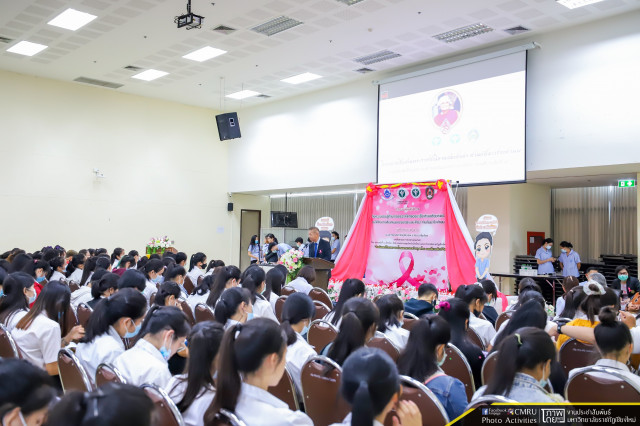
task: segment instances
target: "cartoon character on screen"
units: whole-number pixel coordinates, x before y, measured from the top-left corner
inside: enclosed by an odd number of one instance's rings
[[[438,95],[436,102],[432,109],[434,123],[439,127],[443,134],[448,133],[451,128],[458,122],[461,111],[461,101],[458,94],[450,90],[448,90]]]
[[[487,278],[489,274],[491,253],[492,255],[493,239],[491,233],[487,232],[481,232],[476,236],[475,243],[475,252],[476,262],[475,266],[476,276],[479,281]]]

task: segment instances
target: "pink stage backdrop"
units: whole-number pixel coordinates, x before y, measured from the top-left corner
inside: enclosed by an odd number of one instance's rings
[[[412,183],[392,185],[368,185],[365,199],[332,272],[332,280],[343,281],[348,278],[363,278],[367,284],[410,285],[416,287],[423,283],[431,283],[440,289],[447,289],[449,281],[454,292],[459,285],[475,282],[474,258],[471,249],[470,237],[453,204],[455,200],[449,192],[450,188],[445,181],[424,183]]]

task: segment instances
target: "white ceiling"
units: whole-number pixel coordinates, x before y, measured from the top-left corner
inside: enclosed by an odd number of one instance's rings
[[[220,0],[214,1],[192,0],[192,11],[205,17],[203,28],[193,30],[177,29],[173,21],[175,16],[186,13],[186,0],[1,0],[0,5],[0,35],[15,40],[7,44],[0,43],[0,69],[66,81],[82,76],[122,84],[118,91],[217,109],[235,109],[270,101],[266,99],[226,100],[222,108],[220,92],[228,94],[243,89],[255,90],[279,99],[359,79],[375,79],[377,74],[461,51],[507,41],[514,37],[502,30],[520,25],[531,28],[530,35],[603,18],[640,7],[638,0],[610,0],[571,11],[551,0],[366,0],[349,7],[335,0]],[[48,21],[70,7],[99,17],[76,32],[47,25]],[[432,39],[433,35],[478,22],[488,25],[496,30],[471,39],[449,44]],[[302,25],[270,37],[254,33],[250,28],[282,15],[302,21]],[[352,59],[387,49],[399,53],[400,57],[369,66],[378,72],[363,75],[353,71],[363,66]],[[32,58],[5,52],[9,47],[22,40],[49,45],[47,49]],[[227,50],[226,54],[203,63],[186,60],[182,56],[206,45]],[[123,68],[128,65],[161,70],[170,74],[151,83],[129,78],[136,73]],[[294,86],[279,81],[302,72],[318,73],[325,78]],[[230,35],[216,33],[211,29],[221,24],[238,29]]]

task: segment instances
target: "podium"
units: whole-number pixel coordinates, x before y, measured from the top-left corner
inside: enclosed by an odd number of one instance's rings
[[[315,270],[316,274],[316,279],[313,285],[327,291],[327,288],[331,270],[335,266],[333,262],[327,261],[323,259],[317,258],[312,258],[304,257],[303,260],[304,265],[308,265],[312,266]]]

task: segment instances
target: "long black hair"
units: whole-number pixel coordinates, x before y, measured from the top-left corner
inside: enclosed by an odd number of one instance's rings
[[[337,325],[341,318],[344,304],[353,297],[363,295],[365,292],[365,285],[361,280],[357,279],[348,279],[344,281],[339,294],[338,300],[333,310],[333,317],[331,321],[332,325]]]
[[[391,400],[394,394],[398,393],[400,388],[399,376],[396,366],[388,354],[377,348],[360,348],[348,357],[344,364],[340,387],[341,395],[351,404],[352,410],[351,426],[368,426],[372,425],[376,416],[380,415]]]
[[[291,326],[297,324],[301,321],[306,320],[312,321],[315,314],[315,306],[312,299],[307,294],[296,292],[287,297],[284,304],[282,314],[282,321],[281,326],[287,337],[287,345],[291,345],[297,341],[297,337],[296,333]]]
[[[56,392],[51,377],[42,369],[35,366],[24,359],[4,358],[0,360],[0,377],[2,377],[2,386],[0,386],[0,401],[2,401],[2,407],[0,407],[0,419],[2,419],[7,412],[19,407],[23,416],[28,416],[34,412],[38,411],[45,408],[53,401],[56,396]]]
[[[235,266],[231,265],[225,267],[219,272],[215,274],[214,280],[212,284],[209,296],[207,299],[206,304],[213,308],[215,308],[217,302],[223,292],[225,291],[227,283],[231,280],[235,279],[236,281],[240,281],[241,271]]]
[[[411,377],[420,382],[423,382],[438,370],[438,363],[436,349],[439,345],[446,345],[450,340],[451,334],[451,330],[449,325],[445,319],[435,314],[429,314],[415,322],[412,328],[405,348],[400,355],[397,363],[400,374]]]
[[[251,293],[246,289],[238,287],[233,287],[224,291],[214,309],[215,320],[224,325],[237,311],[242,302],[246,303],[248,306],[251,302]]]
[[[241,283],[242,287],[250,291],[251,295],[251,301],[254,305],[256,300],[259,296],[263,300],[264,298],[262,295],[258,293],[258,290],[265,281],[266,275],[263,269],[256,265],[252,265],[247,268],[243,273],[241,277]]]
[[[259,245],[259,240],[257,244],[255,243],[256,239],[258,239],[258,235],[253,235],[251,238],[250,247],[252,247],[256,245]]]
[[[15,272],[6,276],[3,283],[3,291],[5,295],[4,297],[0,299],[0,322],[5,322],[7,318],[16,312],[22,310],[29,311],[28,300],[24,292],[25,289],[31,288],[34,284],[33,278],[29,275],[23,272]]]
[[[449,324],[451,328],[451,342],[458,347],[462,342],[471,343],[466,334],[468,326],[468,321],[470,317],[470,312],[468,304],[461,299],[457,298],[451,298],[446,301],[440,303],[439,307],[440,307],[438,315],[443,317]]]
[[[378,330],[383,333],[387,331],[390,326],[400,327],[400,322],[398,318],[399,314],[405,309],[402,301],[396,294],[388,294],[379,298],[375,303],[379,311]]]
[[[478,301],[482,304],[484,304],[489,300],[486,293],[481,285],[471,284],[469,285],[463,285],[459,286],[455,293],[455,297],[460,299],[469,305],[474,304]],[[476,311],[475,308],[473,313],[477,316],[482,312]]]
[[[16,254],[13,258],[11,262],[11,269],[7,272],[14,272],[23,271],[26,266],[33,263],[34,259],[33,257],[23,252]]]
[[[180,286],[176,282],[168,281],[161,284],[157,292],[154,300],[154,304],[161,306],[166,306],[166,299],[171,296],[174,296],[175,299],[178,300],[181,294]]]
[[[600,322],[595,328],[594,332],[596,343],[602,355],[613,354],[617,354],[626,347],[633,343],[633,339],[628,327],[624,324],[616,320],[617,312],[610,307],[606,306],[600,310],[598,317]]]
[[[190,259],[189,270],[189,272],[193,270],[193,268],[197,266],[197,263],[201,263],[206,261],[206,256],[203,252],[198,252],[194,254],[193,253]]]
[[[118,281],[118,289],[120,290],[124,288],[132,288],[136,289],[141,292],[145,290],[146,284],[146,279],[143,273],[137,270],[132,269],[125,271]]]
[[[145,277],[147,280],[151,280],[149,273],[152,271],[159,274],[165,267],[161,259],[150,259],[145,265],[143,269],[144,269],[144,273]]]
[[[240,376],[258,371],[266,357],[276,353],[281,360],[286,349],[286,335],[274,321],[264,318],[256,318],[244,324],[236,324],[226,331],[221,344],[216,393],[214,399],[204,415],[204,424],[214,424],[215,416],[221,409],[235,411],[242,384]]]
[[[212,321],[207,321],[196,324],[193,328],[188,338],[189,346],[189,357],[186,370],[187,372],[186,378],[181,380],[186,383],[186,389],[181,400],[176,405],[182,414],[192,405],[195,400],[205,389],[214,390],[215,386],[213,376],[215,368],[214,363],[215,358],[218,353],[222,339],[224,334],[224,330],[222,325]]]
[[[286,275],[281,272],[279,268],[271,268],[266,274],[265,279],[266,283],[266,287],[263,295],[265,299],[270,300],[271,294],[272,292],[278,296],[281,296],[281,289],[284,284],[286,279]]]
[[[49,260],[50,271],[46,276],[47,280],[49,280],[53,274],[53,272],[57,271],[58,269],[58,268],[63,269],[65,263],[65,259],[63,257],[57,256]],[[58,272],[65,273],[62,271],[58,271]]]
[[[30,311],[17,323],[16,328],[25,330],[29,328],[34,320],[39,314],[44,312],[47,317],[54,321],[59,323],[64,314],[70,307],[70,291],[68,286],[58,281],[51,281],[44,286]]]
[[[148,312],[142,324],[140,334],[140,339],[149,334],[153,335],[164,330],[173,330],[174,334],[173,339],[174,341],[180,337],[186,337],[190,331],[190,325],[186,316],[179,308],[175,307],[160,306],[154,305]]]
[[[194,288],[193,293],[195,295],[204,295],[211,291],[210,290],[215,278],[215,274],[211,274],[209,275],[205,275],[198,285]]]
[[[342,321],[340,326],[340,330],[327,355],[336,362],[341,365],[350,354],[360,347],[364,346],[366,343],[365,339],[369,330],[378,323],[379,313],[377,308],[370,300],[363,298],[352,298],[347,301],[343,307]]]
[[[131,318],[134,323],[145,315],[147,306],[146,298],[138,291],[132,288],[123,288],[111,296],[102,300],[96,304],[94,310],[90,316],[85,330],[85,334],[81,341],[82,343],[91,343],[95,338],[108,332],[110,326],[112,326],[121,318]]]
[[[117,290],[118,288],[118,282],[120,278],[117,274],[106,272],[97,282],[93,282],[91,288],[91,294],[94,300],[99,300],[105,292],[106,292],[110,289]]]
[[[88,259],[87,259],[84,265],[84,267],[81,279],[79,284],[80,286],[84,286],[87,282],[94,271],[95,270],[98,258],[96,257],[92,257]]]
[[[545,330],[547,316],[544,309],[537,300],[530,300],[525,303],[517,310],[514,313],[512,317],[508,322],[505,327],[497,336],[494,345],[494,350],[504,338],[514,333],[519,329],[525,327],[533,327]],[[534,294],[538,294],[535,291]]]
[[[75,254],[70,261],[67,266],[67,270],[66,274],[67,278],[81,265],[85,265],[85,255],[83,254]]]
[[[112,264],[116,261],[119,255],[120,259],[124,253],[124,249],[119,247],[116,247],[110,257],[110,260]]]

